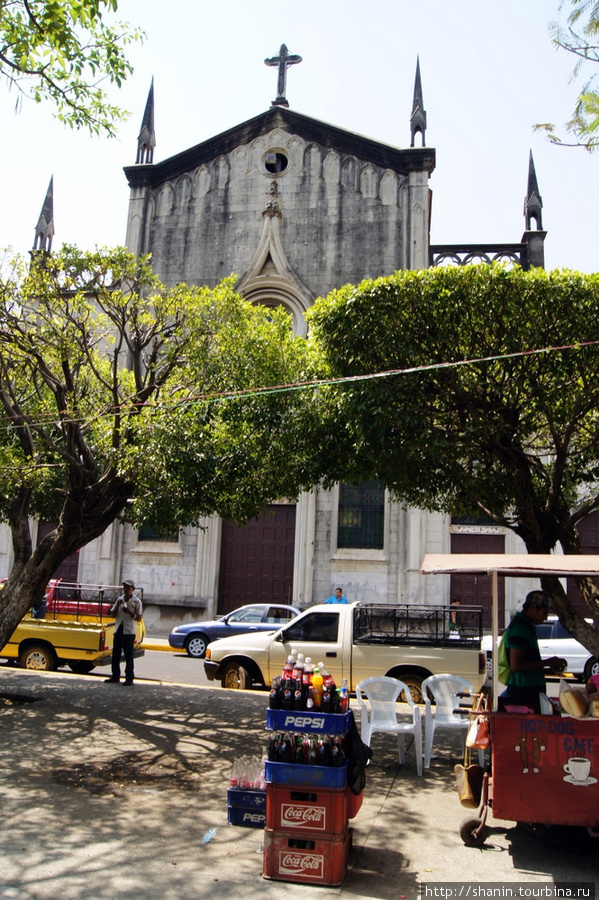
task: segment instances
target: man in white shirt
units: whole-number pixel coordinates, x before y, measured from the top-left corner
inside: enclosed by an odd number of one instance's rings
[[[105,681],[108,683],[119,683],[121,674],[121,654],[125,656],[125,677],[124,686],[132,686],[134,679],[134,646],[136,627],[136,622],[141,621],[143,612],[141,601],[133,593],[135,586],[134,582],[127,580],[123,582],[123,593],[116,600],[111,609],[110,614],[115,617],[115,626],[112,656],[112,676]]]

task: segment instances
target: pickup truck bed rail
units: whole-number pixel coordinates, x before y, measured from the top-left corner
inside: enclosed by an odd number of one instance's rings
[[[482,607],[460,605],[458,609],[448,606],[437,606],[407,605],[393,606],[369,604],[356,606],[354,610],[354,640],[356,644],[367,643],[449,646],[480,645],[483,632]],[[457,621],[452,622],[452,613]]]

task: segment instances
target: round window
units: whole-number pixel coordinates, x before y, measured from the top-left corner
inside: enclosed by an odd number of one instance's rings
[[[265,156],[264,163],[266,171],[270,174],[279,174],[285,171],[288,165],[288,158],[284,153],[277,151],[268,151]]]

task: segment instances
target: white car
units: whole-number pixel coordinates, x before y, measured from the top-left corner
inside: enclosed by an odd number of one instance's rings
[[[563,627],[556,616],[549,616],[545,623],[536,626],[538,641],[542,659],[558,656],[567,660],[567,667],[566,672],[575,676],[578,680],[586,682],[593,674],[599,674],[599,661]],[[492,673],[492,635],[484,635],[481,648],[487,651],[487,667],[490,678]]]

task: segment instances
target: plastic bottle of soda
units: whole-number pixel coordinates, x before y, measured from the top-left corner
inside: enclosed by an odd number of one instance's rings
[[[299,653],[293,668],[293,677],[295,681],[301,684],[303,675],[304,667],[304,655],[301,653]]]
[[[293,672],[295,661],[295,655],[290,654],[284,667],[282,671],[281,680],[283,682],[293,677]]]
[[[318,665],[321,674],[323,678],[324,687],[329,689],[331,692],[337,689],[335,683],[333,676],[327,670],[322,662],[319,662]]]
[[[323,695],[323,678],[317,665],[314,669],[312,682],[314,705],[315,709],[320,709]]]
[[[306,700],[306,710],[310,711],[313,710],[314,706],[313,689],[311,685],[308,688],[308,692]]]
[[[349,698],[348,683],[346,678],[343,678],[340,690],[340,696],[339,696],[341,711],[343,713],[347,712],[349,705]]]
[[[307,701],[309,687],[312,685],[313,668],[312,663],[310,657],[306,657],[304,667],[302,678],[304,696]]]

